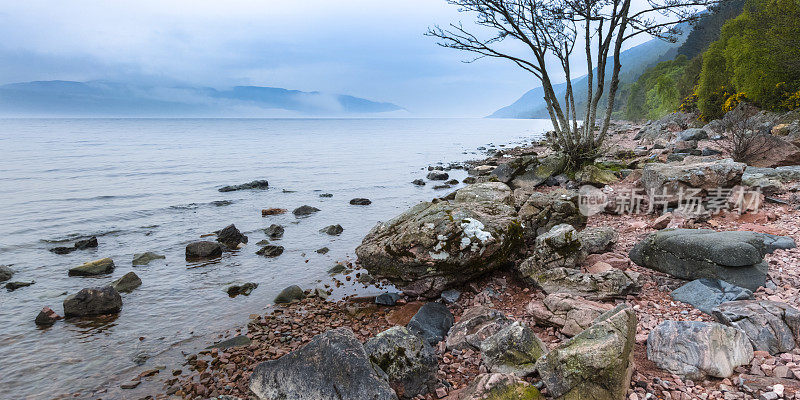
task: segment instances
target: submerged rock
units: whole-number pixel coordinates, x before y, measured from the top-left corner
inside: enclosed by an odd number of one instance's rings
[[[103,258],[95,261],[87,262],[77,267],[71,268],[68,272],[68,276],[94,276],[98,275],[109,274],[113,272],[115,268],[113,260],[109,258]]]
[[[304,217],[309,216],[317,212],[321,211],[321,210],[315,207],[310,206],[306,205],[304,205],[297,208],[293,211],[293,214],[297,217]]]
[[[338,225],[331,225],[326,227],[319,230],[320,233],[324,233],[333,236],[339,235],[343,232],[343,228],[341,225],[337,224]]]
[[[366,198],[355,198],[350,200],[349,204],[354,205],[369,205],[372,203],[371,200],[370,200]]]
[[[106,286],[101,288],[87,288],[83,289],[77,293],[69,296],[63,301],[64,312],[66,317],[80,317],[93,316],[118,313],[122,307],[122,300],[117,290],[110,286]]]
[[[514,322],[482,342],[480,347],[483,360],[490,372],[510,374],[522,377],[533,373],[536,369],[535,364],[537,360],[547,352],[547,347],[526,324],[519,322]]]
[[[303,289],[296,285],[292,285],[284,289],[278,294],[274,300],[274,304],[285,304],[294,302],[299,301],[306,298],[305,291],[304,293]]]
[[[92,237],[88,239],[80,240],[76,241],[72,247],[56,247],[49,250],[56,254],[68,254],[74,251],[78,250],[82,250],[90,248],[94,248],[98,247],[98,241],[96,237],[92,236]]]
[[[9,267],[4,265],[0,265],[0,282],[3,282],[11,279],[14,273],[14,271]]]
[[[412,184],[419,186],[425,186],[426,184],[427,183],[423,180],[421,179],[417,179],[413,181],[412,180]]]
[[[437,382],[438,365],[435,353],[429,344],[403,326],[395,326],[374,336],[363,345],[371,362],[381,368],[388,376],[390,384],[400,398],[409,399],[432,392]]]
[[[791,351],[796,348],[800,337],[800,311],[785,303],[766,300],[743,300],[723,303],[713,310],[713,314],[716,320],[723,324],[743,331],[756,351],[766,351],[773,355]]]
[[[316,250],[315,252],[319,254],[327,254],[330,250],[330,249],[326,247],[322,247],[322,248]]]
[[[271,208],[267,209],[262,209],[262,217],[274,215],[278,215],[286,213],[289,210],[278,208]]]
[[[689,321],[664,321],[651,331],[647,340],[647,357],[659,367],[686,379],[701,380],[708,376],[726,378],[732,375],[736,366],[747,365],[753,357],[753,348],[742,331],[713,322]]]
[[[257,189],[268,189],[269,185],[267,180],[255,180],[248,183],[241,184],[237,185],[225,186],[217,190],[220,192],[229,192],[242,190]]]
[[[252,291],[258,287],[258,283],[249,282],[239,285],[231,285],[226,289],[226,293],[231,297],[235,297],[239,295],[249,296]]]
[[[217,258],[222,256],[223,250],[221,243],[206,241],[197,241],[186,246],[185,253],[186,261],[194,261]]]
[[[363,346],[349,328],[337,328],[316,336],[305,346],[278,359],[267,361],[258,365],[251,375],[249,388],[258,399],[267,400],[279,399],[290,400],[328,399],[333,400],[396,400],[397,396],[390,386],[385,373],[372,364]]]
[[[222,350],[230,348],[247,346],[251,344],[251,339],[244,335],[240,335],[232,338],[221,341],[207,347],[209,349],[214,349],[214,348]]]
[[[752,291],[739,287],[718,279],[701,278],[690,282],[671,292],[671,296],[674,300],[689,304],[707,314],[711,314],[713,308],[723,303],[731,301],[752,299],[753,295]]]
[[[124,293],[130,292],[139,287],[142,283],[141,279],[133,272],[128,272],[127,274],[111,283],[111,287],[112,287],[119,292]]]
[[[36,283],[34,282],[36,281],[27,282],[23,282],[16,281],[12,282],[7,282],[5,286],[7,290],[7,291],[12,292],[16,290],[21,288],[30,286]]]
[[[144,253],[138,253],[134,254],[133,258],[132,265],[137,266],[148,265],[151,261],[159,259],[164,259],[167,257],[151,252],[146,252]]]
[[[246,244],[248,240],[247,236],[243,235],[233,224],[227,226],[221,230],[217,232],[217,241],[221,243],[230,249],[234,249],[238,248],[240,244]]]
[[[34,321],[37,326],[41,326],[45,327],[48,326],[52,326],[57,320],[63,319],[58,314],[49,307],[44,307],[37,316]]]
[[[267,245],[262,248],[256,252],[256,254],[271,258],[280,256],[284,252],[284,247],[282,246],[271,245]]]
[[[281,225],[276,224],[272,224],[267,228],[264,229],[264,233],[268,236],[268,238],[272,240],[276,240],[282,238],[285,232],[285,228]]]
[[[427,174],[427,179],[434,181],[443,181],[449,179],[449,175],[446,172],[433,170]]]
[[[407,326],[409,330],[422,337],[429,344],[434,345],[443,340],[452,326],[454,321],[454,317],[447,307],[440,303],[429,302],[422,306],[418,311],[411,319]]]

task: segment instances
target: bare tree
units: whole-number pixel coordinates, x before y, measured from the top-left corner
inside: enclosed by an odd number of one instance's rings
[[[759,125],[758,121],[754,117],[759,111],[753,107],[740,107],[726,114],[724,118],[720,120],[721,129],[723,132],[723,136],[719,143],[720,148],[735,161],[749,164],[756,160],[764,157],[773,147],[775,138],[764,127]]]
[[[463,24],[450,24],[444,28],[436,26],[428,30],[427,35],[437,38],[441,46],[477,54],[469,63],[485,57],[506,59],[534,75],[543,87],[545,103],[555,132],[551,141],[553,148],[566,154],[571,168],[575,169],[598,156],[598,151],[606,140],[619,82],[621,63],[619,57],[624,43],[633,37],[643,34],[675,42],[679,33],[675,26],[680,23],[696,19],[696,10],[713,4],[718,0],[642,0],[633,5],[632,0],[446,0],[461,11],[474,14],[477,27],[472,29],[465,28]],[[586,111],[578,116],[572,82],[572,62],[576,57],[585,61],[588,74]],[[566,78],[565,98],[559,99],[552,84],[553,58],[557,61]],[[598,109],[605,93],[607,101],[605,113],[598,128],[596,124]],[[583,55],[573,55],[576,45],[583,43]],[[610,77],[607,73],[610,61],[612,63]]]

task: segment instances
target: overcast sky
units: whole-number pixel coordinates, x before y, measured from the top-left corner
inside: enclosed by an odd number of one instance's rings
[[[498,60],[482,60],[472,64],[462,63],[469,55],[437,46],[432,38],[422,36],[428,26],[470,19],[442,0],[301,0],[112,0],[26,0],[2,2],[0,14],[0,83],[40,80],[79,80],[104,79],[131,82],[180,83],[224,88],[236,85],[255,85],[346,94],[399,104],[417,116],[484,116],[512,102],[537,84],[530,75],[506,62]]]

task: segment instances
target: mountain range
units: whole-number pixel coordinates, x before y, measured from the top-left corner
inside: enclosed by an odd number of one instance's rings
[[[0,85],[0,116],[27,116],[44,117],[48,116],[109,117],[260,117],[303,116],[350,116],[398,113],[402,115],[405,111],[402,107],[389,103],[373,101],[348,95],[308,92],[271,87],[251,86],[239,86],[222,90],[204,87],[147,85],[100,81],[77,82],[73,81],[35,81]]]

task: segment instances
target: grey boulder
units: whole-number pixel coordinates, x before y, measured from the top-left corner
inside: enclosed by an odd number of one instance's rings
[[[707,314],[711,314],[713,308],[723,303],[731,301],[752,299],[753,295],[752,291],[739,287],[718,279],[701,278],[687,283],[671,292],[671,296],[674,300],[689,304]]]
[[[272,240],[276,240],[282,238],[286,229],[282,226],[277,224],[273,224],[264,229],[264,233]]]
[[[248,240],[247,236],[243,235],[233,224],[227,226],[221,230],[217,232],[217,241],[229,248],[232,249],[238,248],[240,244],[246,244]]]
[[[216,258],[221,257],[223,250],[222,245],[216,242],[204,241],[197,241],[186,246],[185,253],[185,257],[187,261],[196,261]]]
[[[117,290],[110,286],[106,286],[101,288],[86,288],[73,295],[68,296],[63,302],[65,317],[80,317],[93,316],[118,313],[122,307],[122,300]]]
[[[446,348],[449,350],[465,350],[469,349],[476,350],[480,349],[482,342],[512,323],[501,311],[484,306],[475,306],[468,309],[462,314],[461,318],[449,331],[446,341]]]
[[[306,205],[303,205],[293,210],[293,214],[297,217],[306,217],[311,215],[317,212],[321,211],[321,210],[315,207],[310,206]]]
[[[577,269],[561,267],[546,269],[541,268],[534,255],[516,267],[523,279],[543,290],[546,294],[561,293],[567,293],[593,300],[609,300],[617,298],[623,298],[629,295],[637,294],[641,288],[639,273],[632,271],[625,271],[614,268],[597,273],[584,273]]]
[[[698,195],[702,197],[706,195],[709,190],[719,188],[731,188],[740,184],[746,165],[729,159],[689,164],[670,164],[654,163],[648,164],[643,168],[641,182],[649,196],[656,196],[660,199],[672,202],[676,202],[679,198],[679,192],[690,193],[690,189],[698,189]]]
[[[133,255],[132,265],[137,266],[141,266],[149,264],[152,261],[159,259],[164,259],[167,257],[151,252],[147,252],[143,253],[137,253]]]
[[[116,280],[111,283],[111,287],[112,287],[119,292],[124,293],[130,292],[139,287],[142,283],[141,279],[133,272],[129,272],[117,280]]]
[[[396,326],[378,334],[363,345],[371,362],[381,368],[388,376],[390,384],[400,398],[408,399],[420,395],[424,395],[434,390],[437,382],[436,376],[438,365],[435,353],[430,345],[421,338],[402,326]]]
[[[536,370],[535,365],[536,361],[547,352],[547,347],[526,324],[517,321],[499,331],[482,342],[480,347],[483,360],[490,372],[525,376],[531,374]]]
[[[340,235],[343,231],[344,230],[342,226],[338,224],[336,225],[331,225],[326,227],[319,230],[320,233],[324,233],[333,236]]]
[[[724,303],[713,310],[713,315],[717,321],[723,324],[743,331],[756,351],[766,351],[773,355],[788,352],[796,348],[800,337],[800,311],[786,303],[764,300],[744,300]]]
[[[385,373],[371,363],[363,346],[349,328],[337,328],[316,336],[305,346],[278,359],[264,362],[258,365],[252,373],[248,386],[257,399],[266,400],[282,399],[287,400],[383,400],[398,399],[395,393],[390,386]]]
[[[429,172],[427,175],[427,179],[432,180],[434,181],[439,180],[443,181],[449,179],[449,175],[445,172],[436,170]]]
[[[114,271],[115,267],[113,260],[109,258],[104,258],[97,260],[87,262],[77,267],[71,268],[68,272],[68,276],[92,276],[108,274],[112,273]]]
[[[525,311],[539,324],[559,328],[562,334],[570,337],[578,334],[590,326],[595,319],[613,307],[605,304],[588,300],[570,293],[555,293],[547,295],[543,301],[533,300],[526,306]]]
[[[218,189],[219,192],[229,192],[242,190],[259,189],[263,190],[268,189],[269,185],[267,180],[255,180],[248,183],[241,184],[237,185],[224,186],[224,187]]]
[[[406,327],[412,332],[422,337],[428,343],[432,345],[436,344],[444,339],[450,329],[453,325],[454,317],[448,308],[441,303],[429,302],[422,306],[418,311],[411,319]]]
[[[686,379],[700,380],[707,377],[728,378],[737,366],[749,364],[753,356],[753,350],[743,331],[712,322],[692,321],[675,321],[669,320],[663,322],[651,331],[647,339],[647,357],[659,367]]]
[[[14,271],[10,268],[9,267],[4,265],[0,265],[0,282],[3,282],[11,279],[14,273]]]
[[[292,285],[282,290],[273,301],[277,304],[285,304],[294,302],[302,300],[306,298],[305,291],[304,293],[303,289],[296,285]]]

